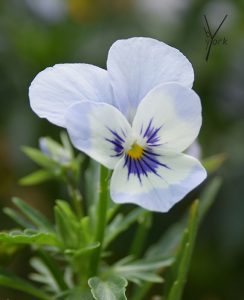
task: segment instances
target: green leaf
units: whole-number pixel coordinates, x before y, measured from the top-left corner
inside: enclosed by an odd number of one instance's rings
[[[74,214],[72,210],[67,202],[61,200],[57,200],[56,205],[54,209],[55,213],[55,219],[57,235],[62,244],[64,249],[78,249],[84,245],[85,243],[82,232],[82,225]]]
[[[46,265],[40,258],[35,257],[30,260],[30,264],[32,267],[36,272],[29,275],[29,278],[32,280],[42,284],[42,289],[48,292],[55,294],[59,293],[60,291],[59,285],[57,283],[55,278],[54,278],[52,273]]]
[[[28,147],[22,147],[22,151],[30,158],[39,165],[45,168],[47,168],[49,169],[53,167],[57,166],[57,163],[56,163],[50,158],[41,152],[41,151],[34,148]]]
[[[44,249],[38,249],[37,253],[38,257],[42,263],[42,264],[46,266],[46,267],[49,271],[53,279],[54,279],[58,286],[61,292],[68,289],[68,286],[65,279],[65,273],[64,275],[65,270],[58,264],[53,256],[49,255],[49,253]]]
[[[228,155],[224,153],[220,153],[222,154],[216,154],[218,155],[211,156],[203,160],[203,166],[205,167],[209,174],[212,173],[213,173],[219,169],[221,167],[228,157]]]
[[[25,228],[31,228],[34,226],[30,223],[18,213],[14,210],[10,208],[7,207],[3,209],[4,213],[8,216],[14,221],[22,227]]]
[[[50,223],[47,219],[46,217],[45,217],[39,212],[35,209],[33,208],[25,202],[18,198],[14,197],[12,200],[13,202],[26,217],[38,228],[44,231],[53,231],[52,225]]]
[[[158,242],[154,245],[150,247],[145,256],[146,259],[156,259],[160,260],[160,257],[169,257],[173,255],[175,251],[175,250],[179,244],[187,219],[184,217],[182,221],[173,225],[170,229],[166,231],[166,232]],[[139,300],[146,299],[146,297],[145,296],[152,287],[152,282],[144,282],[143,285],[138,288],[136,288],[131,299],[134,300]]]
[[[147,250],[146,255],[147,258],[156,258],[162,256],[166,256],[173,255],[181,239],[184,228],[187,222],[187,220],[184,216],[180,222],[174,224],[168,229],[157,243],[153,245]]]
[[[25,186],[39,184],[49,180],[55,177],[54,176],[54,175],[48,171],[44,170],[39,170],[37,171],[32,173],[24,177],[19,180],[19,184]]]
[[[12,244],[16,244],[43,245],[54,246],[58,246],[58,242],[55,235],[54,234],[41,232],[31,233],[26,230],[24,231],[14,231],[7,233],[4,232],[0,233],[0,241],[1,241]]]
[[[0,285],[3,286],[18,290],[19,291],[26,293],[35,297],[39,299],[46,300],[52,300],[53,298],[42,291],[39,288],[35,287],[24,280],[19,278],[18,277],[6,272],[6,271],[1,268],[0,269]]]
[[[107,227],[107,229],[104,242],[104,248],[105,248],[121,233],[126,230],[129,226],[135,222],[147,212],[143,209],[139,208],[132,210],[125,218],[122,214],[118,214],[113,220]]]
[[[91,289],[92,294],[95,300],[126,300],[125,289],[126,291],[127,282],[125,278],[116,276],[114,276],[107,279],[108,280],[103,280],[98,277],[93,277],[89,279],[88,283]]]
[[[188,225],[184,232],[180,246],[177,253],[175,262],[169,272],[168,277],[168,285],[166,285],[166,295],[165,300],[180,300],[182,295],[183,289],[186,282],[187,275],[194,246],[195,242],[198,225],[199,209],[199,202],[197,199],[191,206],[189,218]]]
[[[173,259],[169,257],[163,257],[159,260],[150,259],[143,259],[134,261],[133,262],[131,257],[127,257],[116,263],[113,267],[113,272],[118,275],[124,277],[129,281],[139,284],[143,281],[152,282],[161,282],[164,280],[157,274],[160,269],[170,266],[173,262]]]

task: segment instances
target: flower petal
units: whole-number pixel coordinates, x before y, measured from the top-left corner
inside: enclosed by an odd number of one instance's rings
[[[126,140],[126,136],[131,134],[131,127],[121,112],[111,105],[104,103],[97,103],[89,101],[82,101],[71,106],[68,110],[66,116],[66,126],[72,142],[76,148],[84,152],[97,161],[109,168],[113,169],[123,153],[123,144]]]
[[[112,46],[109,51],[107,64],[107,68],[117,104],[120,109],[131,122],[137,106],[149,91],[156,86],[163,83],[176,82],[187,87],[192,87],[194,76],[193,70],[191,64],[183,54],[175,48],[171,47],[164,43],[150,38],[132,38],[125,40],[117,40]]]
[[[48,68],[38,74],[34,79],[29,90],[30,103],[32,108],[36,114],[43,118],[47,118],[50,122],[63,127],[65,122],[64,117],[65,110],[71,105],[84,99],[95,101],[101,101],[111,103],[112,101],[112,92],[108,78],[108,74],[106,70],[97,67],[92,65],[84,64],[59,64],[52,67]]]
[[[174,155],[157,157],[158,159],[163,166],[158,166],[156,172],[147,172],[147,175],[141,173],[140,180],[136,174],[131,173],[128,177],[128,171],[123,158],[119,161],[114,170],[111,181],[111,198],[117,203],[133,203],[151,211],[166,212],[176,203],[179,201],[188,193],[203,181],[206,177],[206,171],[196,159],[183,154],[176,154]]]
[[[198,95],[192,90],[175,83],[171,83],[158,86],[146,95],[140,104],[133,122],[132,128],[139,134],[139,133],[148,141],[153,141],[155,145],[159,146],[160,150],[176,152],[181,152],[187,148],[196,138],[199,132],[202,123],[201,110],[201,104]]]

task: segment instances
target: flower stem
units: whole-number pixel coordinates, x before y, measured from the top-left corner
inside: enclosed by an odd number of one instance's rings
[[[96,249],[91,257],[91,276],[95,276],[97,274],[99,263],[101,256],[104,237],[106,227],[108,203],[109,196],[108,191],[108,180],[109,170],[102,166],[100,166],[100,186],[99,197],[96,212],[96,222],[95,241],[98,241],[101,245]]]

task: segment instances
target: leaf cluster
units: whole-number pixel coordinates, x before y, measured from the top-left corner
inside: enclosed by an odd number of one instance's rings
[[[99,212],[98,200],[95,196],[87,202],[87,213],[83,211],[80,206],[82,198],[77,186],[81,169],[81,157],[75,158],[67,136],[62,135],[62,146],[49,138],[42,141],[42,150],[24,147],[24,153],[43,168],[22,179],[21,183],[26,185],[39,183],[55,178],[65,182],[70,192],[71,202],[58,199],[54,207],[54,223],[50,222],[44,215],[19,198],[13,198],[14,208],[5,208],[4,212],[16,223],[16,229],[0,233],[0,260],[5,262],[6,267],[11,258],[25,247],[31,247],[33,255],[29,262],[32,268],[28,282],[8,272],[6,268],[0,267],[0,285],[12,288],[30,295],[36,299],[91,300],[126,300],[128,294],[131,300],[140,300],[147,299],[154,284],[162,285],[162,292],[157,299],[172,300],[180,300],[186,280],[199,226],[204,216],[214,200],[221,183],[220,179],[216,177],[206,186],[199,199],[192,203],[189,213],[185,214],[179,222],[168,229],[158,241],[143,253],[145,239],[149,232],[153,214],[137,207],[126,214],[119,211],[119,206],[110,203],[103,220],[105,231],[101,236],[98,226],[97,219]],[[127,256],[114,262],[111,245],[121,234],[129,229],[133,225],[136,229],[136,233],[128,252]],[[84,177],[89,179],[91,195],[98,186],[101,197],[108,197],[106,190],[108,183],[108,173],[98,175],[97,165],[92,164]],[[206,165],[212,173],[220,166],[223,160],[223,156],[216,156],[205,161]],[[94,257],[99,258],[97,267],[93,270],[94,262]]]

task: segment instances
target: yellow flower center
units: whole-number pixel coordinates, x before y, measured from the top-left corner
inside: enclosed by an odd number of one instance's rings
[[[135,144],[132,145],[130,150],[127,153],[128,156],[134,159],[140,159],[142,157],[143,153],[143,148],[139,145],[135,143]]]

